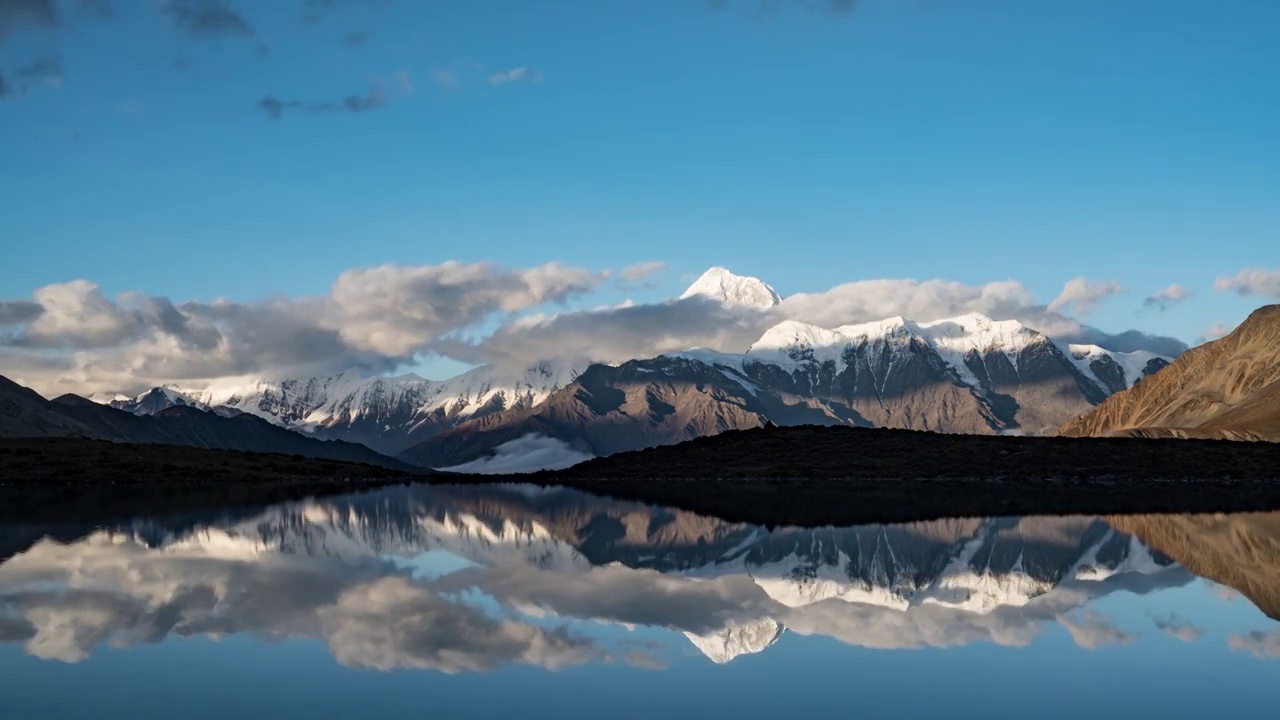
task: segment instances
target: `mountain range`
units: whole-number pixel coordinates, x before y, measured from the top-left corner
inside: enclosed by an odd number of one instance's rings
[[[554,438],[580,453],[604,455],[762,425],[833,424],[984,434],[1043,434],[1162,369],[1170,359],[1147,352],[1115,352],[1098,346],[1062,343],[1018,322],[972,314],[924,323],[901,317],[828,329],[787,319],[775,324],[741,354],[696,349],[616,364],[536,362],[518,370],[485,365],[443,382],[414,376],[365,377],[353,371],[325,377],[279,379],[197,389],[157,388],[137,397],[111,399],[111,406],[144,416],[179,404],[226,413],[244,412],[319,438],[349,440],[420,465],[452,467],[490,456],[502,445],[532,434]],[[782,302],[777,292],[764,282],[712,267],[681,296],[699,296],[763,313]]]

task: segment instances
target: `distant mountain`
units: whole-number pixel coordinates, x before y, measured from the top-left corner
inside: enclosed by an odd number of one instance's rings
[[[702,275],[681,295],[681,299],[698,296],[711,298],[726,304],[768,309],[780,303],[782,298],[771,286],[756,278],[739,276],[722,267],[712,267]]]
[[[403,459],[445,468],[486,456],[500,445],[531,433],[559,439],[582,451],[602,455],[677,442],[730,430],[775,425],[848,425],[977,434],[1038,434],[1052,431],[1066,419],[1089,410],[1117,389],[1129,388],[1168,363],[1152,353],[1114,353],[1096,346],[1062,345],[1016,321],[994,321],[978,314],[925,323],[900,318],[830,329],[787,320],[769,330],[743,355],[693,351],[612,366],[592,365],[571,384],[551,394],[538,405],[491,413],[441,432],[402,453]]]
[[[0,438],[75,437],[139,444],[159,444],[285,454],[366,463],[399,469],[408,469],[408,465],[355,443],[318,440],[280,427],[245,413],[230,418],[190,405],[174,405],[150,415],[136,415],[73,395],[63,395],[50,402],[29,389],[0,377]]]
[[[212,387],[201,390],[158,387],[134,398],[115,400],[111,406],[141,415],[149,415],[177,405],[210,409],[221,414],[246,413],[317,438],[344,440],[364,444],[384,454],[396,454],[430,436],[469,420],[505,410],[531,407],[571,381],[578,372],[571,363],[540,362],[515,372],[484,366],[445,381],[429,381],[413,374],[394,377],[368,377],[354,370],[331,376],[256,381],[245,385]]]
[[[226,417],[233,417],[243,411],[223,405],[210,406],[172,388],[156,387],[133,398],[118,398],[105,403],[111,407],[137,415],[153,415],[174,407],[192,407],[213,412]]]
[[[1269,305],[1256,311],[1230,335],[1185,352],[1155,378],[1112,396],[1092,411],[1063,425],[1061,434],[1071,436],[1128,435],[1151,437],[1182,437],[1280,441],[1280,305]]]

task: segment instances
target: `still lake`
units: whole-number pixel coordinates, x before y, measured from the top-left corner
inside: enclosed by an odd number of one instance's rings
[[[511,486],[414,486],[246,509],[134,520],[100,527],[0,525],[0,717],[8,719],[497,717],[776,718],[811,712],[841,716],[961,718],[1270,717],[1280,695],[1280,514],[974,518],[853,527],[767,528],[575,492]]]

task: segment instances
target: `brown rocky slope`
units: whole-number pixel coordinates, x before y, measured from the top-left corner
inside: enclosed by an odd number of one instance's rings
[[[1280,441],[1280,304],[1261,307],[1228,336],[1188,351],[1158,374],[1125,391],[1116,393],[1090,412],[1063,425],[1059,434],[1072,437],[1118,435],[1152,437],[1205,438]]]

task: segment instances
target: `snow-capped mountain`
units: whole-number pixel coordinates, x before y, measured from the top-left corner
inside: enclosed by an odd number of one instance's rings
[[[579,371],[571,363],[541,362],[520,371],[506,371],[489,366],[477,368],[445,381],[431,381],[412,374],[395,377],[369,376],[353,370],[330,376],[252,381],[241,384],[223,384],[197,390],[158,387],[133,399],[112,401],[112,406],[139,414],[153,414],[173,405],[189,405],[224,412],[251,413],[281,426],[325,438],[359,442],[391,456],[443,429],[499,411],[532,407],[575,378]]]
[[[247,412],[288,428],[330,439],[350,440],[423,465],[448,468],[492,455],[497,447],[533,432],[567,442],[579,453],[603,455],[764,424],[843,424],[965,433],[1044,433],[1165,366],[1169,360],[1147,352],[1119,353],[1092,345],[1064,345],[1019,322],[971,314],[926,323],[900,317],[830,328],[785,319],[767,330],[745,353],[733,354],[698,349],[611,366],[565,361],[536,362],[521,370],[484,366],[440,382],[415,376],[371,377],[352,371],[322,377],[261,380],[196,389],[158,388],[111,405],[144,415],[183,403],[224,413]],[[708,297],[724,303],[768,311],[782,300],[766,283],[715,266],[698,278],[681,297]]]
[[[184,406],[196,407],[202,410],[209,408],[191,397],[172,388],[156,387],[135,397],[130,398],[120,397],[105,403],[112,407],[139,415],[152,415],[171,407]]]
[[[129,598],[136,612],[111,614],[128,623],[149,612],[202,617],[211,607],[199,589],[206,578],[217,584],[217,626],[264,633],[329,624],[306,622],[316,614],[331,617],[333,597],[362,596],[358,589],[412,569],[420,603],[459,602],[485,595],[510,614],[570,622],[583,629],[593,624],[646,625],[676,631],[717,664],[769,649],[789,630],[868,647],[910,647],[975,642],[1023,642],[1041,626],[1111,592],[1182,586],[1194,576],[1098,518],[979,518],[837,528],[770,528],[732,523],[673,509],[609,500],[566,490],[522,492],[521,487],[417,486],[277,506],[255,514],[196,521],[139,522],[92,532],[78,542],[40,542],[0,566],[0,576],[19,582],[47,583],[73,566],[75,591],[98,597]],[[394,626],[405,606],[393,605],[385,618],[361,607],[365,620]],[[271,593],[271,611],[264,614],[255,593]],[[241,624],[264,615],[282,627]],[[104,640],[113,628],[83,635]],[[269,584],[277,576],[295,586]]]
[[[601,456],[761,425],[838,424],[980,434],[1042,434],[1091,409],[1111,394],[1160,369],[1168,361],[1147,353],[1117,353],[1090,346],[1064,346],[1016,321],[998,321],[974,314],[923,323],[897,318],[829,329],[789,320],[772,327],[742,355],[696,350],[611,366],[592,365],[570,385],[553,393],[531,411],[493,413],[481,423],[462,423],[403,452],[402,459],[434,467],[456,466],[491,454],[497,446],[534,433],[558,438],[579,451]]]
[[[681,295],[681,299],[697,296],[712,298],[726,304],[743,306],[766,310],[780,303],[782,298],[771,286],[756,278],[737,275],[722,267],[712,267],[705,272]]]

